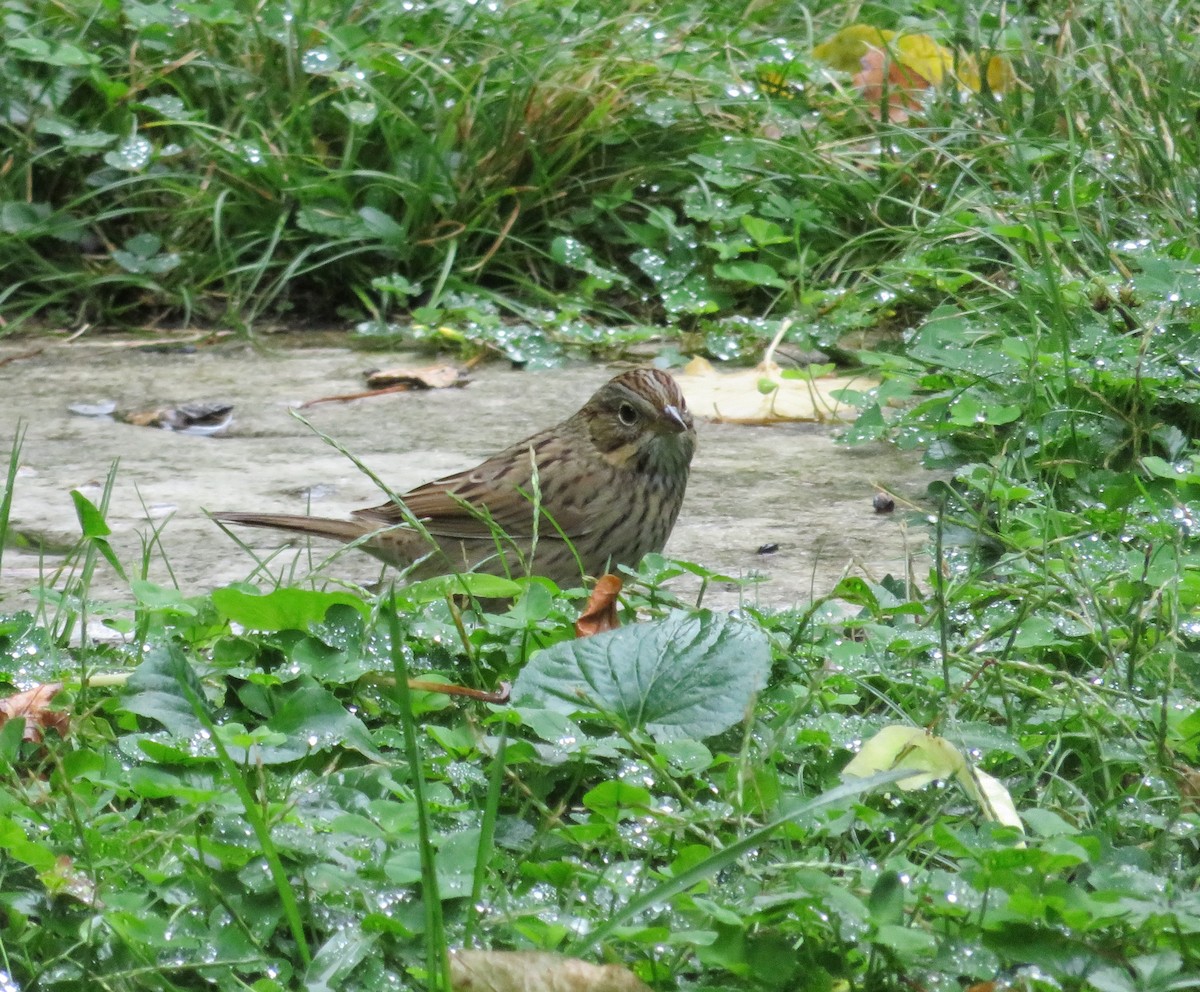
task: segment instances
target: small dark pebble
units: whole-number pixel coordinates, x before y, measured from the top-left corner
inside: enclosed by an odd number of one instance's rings
[[[875,512],[879,514],[892,513],[895,508],[895,503],[894,499],[885,493],[877,492],[873,499],[873,507]]]
[[[780,544],[772,542],[761,545],[757,550],[757,555],[768,555],[776,553],[779,550]]]

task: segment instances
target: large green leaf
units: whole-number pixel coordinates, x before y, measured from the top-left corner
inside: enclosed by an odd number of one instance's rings
[[[201,730],[204,725],[196,709],[206,707],[203,689],[196,674],[180,650],[173,645],[163,645],[152,649],[129,677],[121,706],[125,711],[156,720],[178,737],[186,737]]]
[[[280,588],[265,594],[250,593],[230,586],[213,590],[212,599],[218,611],[226,618],[240,624],[249,629],[264,631],[291,630],[307,631],[310,624],[324,621],[327,612],[332,606],[340,604],[349,605],[365,615],[369,612],[369,607],[360,599],[348,593],[331,593],[295,588]]]
[[[646,729],[658,739],[705,738],[722,732],[742,719],[755,693],[764,686],[770,667],[770,649],[762,630],[724,615],[704,611],[695,615],[675,613],[659,621],[632,625],[584,639],[560,643],[534,656],[514,684],[513,698],[516,706],[570,713],[592,710],[615,715],[626,727]]]
[[[326,689],[314,683],[305,683],[284,697],[277,711],[267,723],[266,727],[285,736],[286,743],[261,748],[261,760],[265,763],[285,762],[303,757],[307,754],[339,746],[351,748],[369,757],[378,756],[365,725]]]

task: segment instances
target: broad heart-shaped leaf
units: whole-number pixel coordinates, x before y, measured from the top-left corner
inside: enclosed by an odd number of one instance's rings
[[[703,611],[697,614],[674,613],[659,621],[637,624],[580,640],[559,643],[535,655],[514,683],[513,700],[518,707],[548,709],[570,714],[589,709],[612,714],[630,728],[644,728],[660,740],[712,737],[741,721],[753,696],[765,683],[770,667],[770,649],[765,635],[754,626],[720,614]]]
[[[202,724],[196,712],[196,705],[207,706],[202,687],[197,676],[179,649],[171,644],[152,649],[129,677],[121,706],[125,711],[156,720],[178,736],[185,737],[202,730]]]
[[[287,741],[277,745],[260,747],[250,754],[250,760],[261,760],[265,763],[277,763],[295,760],[313,752],[340,746],[351,748],[369,757],[378,757],[378,753],[364,724],[322,686],[305,679],[297,689],[282,696],[281,704],[266,725],[268,729],[283,734]],[[242,759],[231,750],[231,756]]]

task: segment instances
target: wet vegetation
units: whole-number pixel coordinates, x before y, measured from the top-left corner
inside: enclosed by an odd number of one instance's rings
[[[883,439],[919,451],[948,478],[913,515],[930,546],[905,575],[848,578],[804,612],[713,614],[673,600],[668,579],[698,565],[652,558],[626,580],[620,631],[572,640],[582,598],[536,582],[345,589],[332,568],[306,585],[178,589],[150,583],[107,545],[103,503],[77,494],[81,541],[33,612],[0,608],[0,667],[14,690],[65,682],[0,727],[0,967],[18,989],[411,989],[445,987],[445,947],[557,951],[622,963],[657,989],[1185,989],[1200,986],[1200,512],[1197,170],[1197,4],[827,5],[669,3],[620,11],[599,3],[301,5],[1,3],[7,28],[0,49],[0,258],[6,330],[156,321],[255,324],[301,315],[358,322],[362,334],[542,360],[664,336],[662,355],[750,356],[789,318],[788,347],[819,347],[880,374],[846,440]],[[907,114],[889,115],[811,50],[850,20],[929,33],[965,55],[1003,51],[1020,83],[1000,93],[938,86]],[[843,777],[847,762],[885,727],[928,728],[880,765],[922,754],[932,781]],[[489,690],[515,680],[512,703],[453,700],[407,685],[411,676]],[[658,696],[646,659],[668,659],[685,712]],[[123,603],[89,595],[96,569],[115,569],[129,584]],[[5,532],[21,453],[18,429],[0,507]]]

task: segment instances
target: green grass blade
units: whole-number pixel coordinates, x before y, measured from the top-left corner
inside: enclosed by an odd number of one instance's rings
[[[423,766],[408,683],[408,669],[403,649],[396,594],[394,587],[383,601],[388,614],[387,620],[391,641],[391,653],[395,683],[395,696],[399,707],[405,754],[408,762],[417,816],[422,885],[422,897],[425,916],[426,986],[432,992],[451,992],[447,941],[436,869],[436,854],[429,808],[425,790]]]

